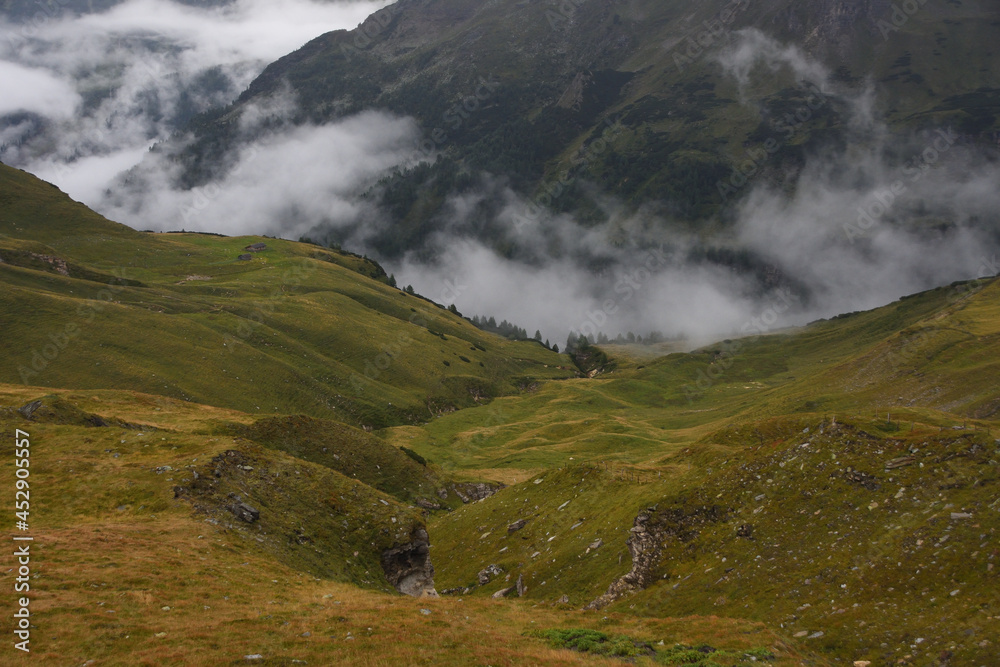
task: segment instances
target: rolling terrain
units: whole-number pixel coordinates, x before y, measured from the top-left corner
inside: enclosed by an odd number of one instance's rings
[[[479,331],[458,314],[395,287],[374,261],[317,246],[267,238],[137,232],[106,220],[29,174],[0,166],[0,311],[4,351],[0,359],[0,423],[31,433],[33,651],[24,664],[301,664],[541,664],[808,665],[990,665],[995,654],[1000,602],[997,592],[998,372],[1000,281],[987,277],[910,296],[882,308],[653,358],[608,345],[609,361],[578,369],[579,358]],[[14,480],[15,460],[8,454],[0,464],[2,479]],[[11,588],[14,570],[0,572]]]

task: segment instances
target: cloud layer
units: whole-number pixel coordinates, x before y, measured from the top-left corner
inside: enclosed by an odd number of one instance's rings
[[[565,214],[525,215],[532,206],[496,176],[481,173],[479,188],[450,197],[431,253],[416,251],[386,265],[400,283],[464,312],[505,318],[561,344],[569,331],[683,335],[698,343],[743,332],[754,322],[773,328],[885,304],[903,295],[956,280],[998,273],[1000,169],[945,128],[930,128],[891,140],[877,113],[871,86],[850,90],[833,84],[824,66],[756,31],[743,31],[717,60],[752,106],[754,85],[774,77],[808,84],[820,103],[844,109],[846,147],[808,156],[804,167],[793,173],[776,173],[752,161],[742,178],[731,219],[710,222],[727,233],[710,241],[683,234],[668,220],[618,204],[612,193],[594,193],[608,222],[585,228]],[[225,103],[248,83],[263,65],[327,28],[354,24],[382,3],[320,5],[300,0],[270,3],[242,0],[219,10],[197,10],[160,0],[131,0],[105,15],[49,22],[30,40],[7,46],[0,68],[0,82],[35,81],[30,93],[4,99],[4,112],[29,111],[11,119],[0,135],[7,144],[2,157],[55,182],[110,217],[142,229],[177,229],[297,237],[334,230],[350,249],[375,255],[374,236],[392,232],[394,222],[362,195],[392,168],[413,166],[422,134],[412,120],[372,111],[325,126],[283,127],[233,148],[228,174],[192,192],[175,188],[175,165],[147,147],[175,130],[185,114]],[[244,111],[241,121],[247,131],[261,118],[291,116],[297,103],[290,93]],[[763,162],[797,134],[794,122],[789,137],[777,129],[774,150],[751,146]],[[720,259],[741,254],[751,256],[750,267]],[[488,235],[482,234],[482,210],[492,210]],[[137,164],[123,181],[115,176]]]
[[[33,172],[63,187],[73,196],[93,205],[119,172],[135,163],[154,142],[170,137],[192,115],[229,102],[253,80],[266,65],[328,30],[354,27],[372,12],[387,4],[387,0],[359,0],[348,2],[315,2],[311,0],[238,0],[212,8],[198,8],[165,0],[128,0],[103,13],[55,16],[23,23],[0,22],[0,88],[0,159]]]

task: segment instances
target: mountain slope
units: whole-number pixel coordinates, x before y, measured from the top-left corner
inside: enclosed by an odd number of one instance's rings
[[[439,413],[518,391],[535,378],[567,377],[569,362],[534,342],[511,342],[483,332],[443,308],[389,286],[381,267],[359,256],[284,240],[183,234],[157,235],[137,232],[101,218],[34,177],[0,165],[0,280],[4,285],[0,301],[5,337],[12,343],[0,362],[0,380],[41,386],[77,388],[125,388],[260,413],[300,413],[371,427],[424,421]],[[254,242],[267,245],[260,253],[244,250]]]
[[[911,16],[885,0],[742,3],[717,0],[707,3],[602,0],[556,4],[516,2],[472,3],[462,0],[402,0],[371,17],[354,31],[329,32],[268,67],[233,106],[197,118],[191,127],[197,140],[177,153],[187,167],[183,182],[189,186],[209,181],[227,168],[217,159],[248,139],[236,121],[252,106],[294,98],[298,109],[288,118],[273,117],[269,125],[327,122],[371,108],[416,117],[423,131],[413,154],[433,164],[395,175],[373,191],[393,220],[393,231],[371,240],[383,257],[395,257],[425,242],[442,224],[448,196],[497,188],[473,213],[468,233],[500,213],[502,185],[508,183],[533,205],[573,213],[585,225],[607,215],[586,182],[634,207],[656,203],[665,218],[699,222],[725,208],[717,184],[747,159],[747,149],[775,139],[778,149],[763,170],[777,179],[820,148],[836,146],[853,134],[851,99],[860,95],[866,80],[877,85],[876,106],[899,134],[929,126],[951,126],[971,142],[994,143],[1000,84],[996,78],[1000,55],[988,47],[1000,22],[995,6],[972,1],[922,8]],[[775,67],[743,90],[718,65],[720,51],[738,42],[743,28],[757,28],[784,45],[798,46],[798,54],[758,43],[756,47]],[[833,81],[819,94],[817,64],[824,63]],[[480,182],[482,171],[500,177],[499,185]],[[783,59],[796,62],[793,68],[775,65]],[[807,118],[793,119],[804,108]]]

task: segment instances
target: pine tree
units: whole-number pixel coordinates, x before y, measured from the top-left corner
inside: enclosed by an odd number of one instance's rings
[[[542,338],[540,330],[536,330],[535,334],[534,335],[534,340],[539,341],[543,340],[542,339]]]
[[[559,348],[557,344],[556,344],[552,346],[552,348],[553,352],[558,353],[559,353]]]
[[[397,283],[394,274],[390,274],[388,279],[388,283],[391,287],[395,288],[397,287]]]

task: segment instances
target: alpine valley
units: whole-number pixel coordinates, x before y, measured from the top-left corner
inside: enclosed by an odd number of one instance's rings
[[[60,163],[63,176],[114,150],[70,143],[69,120],[0,107],[0,425],[6,443],[0,469],[7,540],[30,537],[30,565],[3,559],[2,665],[401,665],[994,666],[1000,650],[1000,286],[997,146],[1000,135],[1000,8],[978,0],[706,0],[401,0],[379,8],[355,29],[326,32],[271,64],[247,62],[161,79],[158,102],[108,112],[105,139],[140,118],[149,147],[81,202],[27,168]],[[121,17],[137,2],[8,2],[0,6],[13,35],[10,48],[40,48],[48,22]],[[124,69],[78,67],[71,83],[82,91],[78,119],[122,102],[130,84]],[[240,0],[178,4],[179,16],[224,16],[244,6]],[[187,47],[142,36],[156,59]],[[30,600],[27,626],[13,612],[20,596]]]

